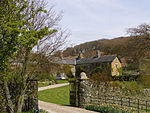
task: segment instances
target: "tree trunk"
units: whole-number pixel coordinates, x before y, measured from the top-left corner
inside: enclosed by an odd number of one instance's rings
[[[7,81],[8,80],[4,80],[4,87],[6,98],[7,105],[9,109],[8,109],[10,113],[14,113],[14,106],[12,101],[11,98],[8,86]]]
[[[22,107],[24,103],[24,95],[25,97],[24,93],[22,96],[21,94],[18,100],[18,101],[17,105],[18,103],[16,113],[18,113],[22,112]]]

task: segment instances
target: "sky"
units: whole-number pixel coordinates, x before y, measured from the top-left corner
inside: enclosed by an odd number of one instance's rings
[[[128,28],[136,27],[141,24],[146,23],[150,23],[150,10],[149,3],[150,5],[150,0],[47,0],[49,4],[49,5],[54,4],[56,12],[63,11],[63,17],[60,23],[60,25],[64,28],[69,30],[71,34],[69,38],[70,41],[75,45],[80,44],[85,42],[97,40],[105,38],[106,39],[110,39],[123,36],[127,36],[128,35],[126,32]]]

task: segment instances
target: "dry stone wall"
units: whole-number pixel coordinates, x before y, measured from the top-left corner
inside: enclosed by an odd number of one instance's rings
[[[128,90],[124,88],[115,87],[111,87],[109,83],[97,83],[88,79],[80,79],[73,82],[76,84],[74,90],[76,90],[74,94],[75,100],[72,98],[70,99],[71,101],[74,100],[74,106],[85,107],[86,105],[93,104],[101,104],[105,103],[112,104],[117,104],[123,106],[127,106],[133,103],[135,103],[135,107],[137,107],[138,101],[146,106],[147,102],[148,103],[150,104],[149,99],[150,101],[150,90],[140,90],[142,91],[136,90]],[[72,93],[73,95],[73,92]]]

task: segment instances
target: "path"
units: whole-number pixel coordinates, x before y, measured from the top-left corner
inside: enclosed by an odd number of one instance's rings
[[[69,85],[69,83],[63,83],[61,84],[57,84],[44,87],[42,87],[38,88],[38,91],[40,91],[48,89],[55,88],[67,85]]]
[[[80,108],[67,106],[57,105],[58,104],[49,103],[41,101],[38,101],[39,107],[41,109],[48,111],[48,113],[98,113],[96,112],[90,111]],[[42,91],[42,90],[54,88],[63,86],[68,85],[70,84],[68,83],[64,83],[62,84],[58,84],[45,87],[42,87],[38,89],[38,91]]]

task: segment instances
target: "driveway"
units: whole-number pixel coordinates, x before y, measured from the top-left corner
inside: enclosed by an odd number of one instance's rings
[[[39,107],[41,109],[45,110],[49,113],[98,113],[96,112],[90,111],[80,108],[67,106],[57,105],[58,104],[49,103],[41,101],[38,101]],[[69,83],[65,83],[61,84],[58,84],[45,87],[42,87],[37,90],[40,91],[53,88],[59,87],[67,85],[69,85]]]
[[[69,85],[69,83],[64,83],[60,84],[57,84],[44,87],[42,87],[38,88],[38,91],[40,91],[53,88],[61,87],[67,85]]]

